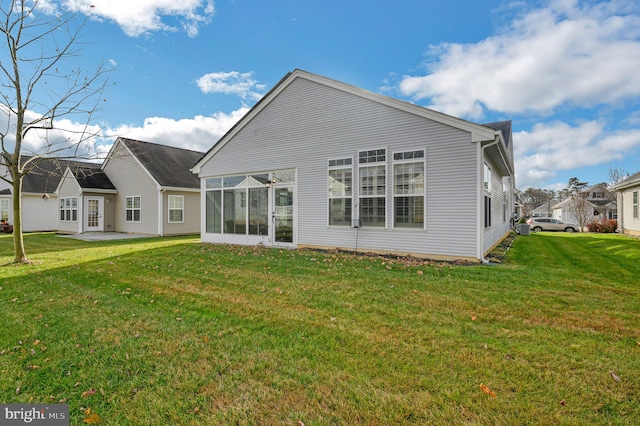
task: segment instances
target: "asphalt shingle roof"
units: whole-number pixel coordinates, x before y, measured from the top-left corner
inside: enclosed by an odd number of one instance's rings
[[[48,158],[39,161],[37,165],[23,179],[22,191],[25,193],[53,193],[56,189],[67,167],[73,172],[82,188],[103,189],[116,189],[101,169],[100,164],[77,161],[57,158]],[[26,156],[22,156],[23,163],[33,157]]]
[[[88,189],[92,189],[115,190],[115,187],[101,168],[101,164],[86,164],[70,168],[81,188]]]
[[[483,126],[491,128],[491,129],[501,131],[507,147],[511,146],[512,140],[511,142],[512,132],[512,121],[505,121],[482,124]]]
[[[189,188],[200,188],[200,179],[194,174],[190,170],[202,157],[205,153],[191,150],[124,138],[119,138],[137,158],[159,184],[166,187]]]

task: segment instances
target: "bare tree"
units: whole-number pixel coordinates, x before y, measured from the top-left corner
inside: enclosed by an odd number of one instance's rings
[[[614,167],[608,169],[608,176],[610,185],[614,185],[617,183],[630,176],[630,174],[625,170],[622,168],[618,167],[612,168]]]
[[[569,210],[571,214],[578,222],[581,231],[583,231],[589,220],[593,215],[592,205],[586,198],[586,194],[581,193],[579,194],[572,195],[572,201],[569,207]]]
[[[1,2],[0,9],[0,83],[2,90],[0,94],[0,117],[6,118],[6,128],[0,130],[0,160],[9,172],[0,178],[11,184],[13,197],[14,263],[29,263],[24,246],[21,213],[22,183],[24,177],[33,171],[41,160],[54,156],[63,156],[67,158],[87,158],[86,148],[97,133],[89,124],[96,112],[109,79],[110,69],[103,64],[88,73],[69,61],[80,56],[80,32],[84,25],[84,20],[78,20],[74,14],[51,10],[51,3],[37,0],[13,0]],[[60,127],[62,121],[81,124],[78,126]]]

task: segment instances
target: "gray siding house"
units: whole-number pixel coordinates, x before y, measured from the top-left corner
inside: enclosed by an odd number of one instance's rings
[[[508,234],[514,207],[514,175],[511,121],[480,125],[300,70],[288,74],[197,162],[192,171],[201,179],[201,238],[203,242],[291,247],[337,248],[384,253],[409,254],[437,259],[464,259],[483,260],[486,253]]]

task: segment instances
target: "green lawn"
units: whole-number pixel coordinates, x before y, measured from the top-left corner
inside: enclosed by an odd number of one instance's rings
[[[469,266],[331,253],[206,245],[191,237],[163,238],[88,243],[42,234],[25,235],[27,251],[34,265],[0,267],[0,403],[68,403],[73,425],[101,421],[105,425],[211,425],[222,424],[291,425],[402,424],[555,425],[640,424],[640,241],[614,235],[537,233],[516,238],[501,265]],[[12,236],[0,236],[0,265],[12,261]]]

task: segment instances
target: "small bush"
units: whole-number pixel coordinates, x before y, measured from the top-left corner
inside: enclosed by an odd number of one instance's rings
[[[603,218],[602,220],[589,222],[587,225],[589,232],[602,233],[616,233],[618,225],[616,220],[610,220]]]

